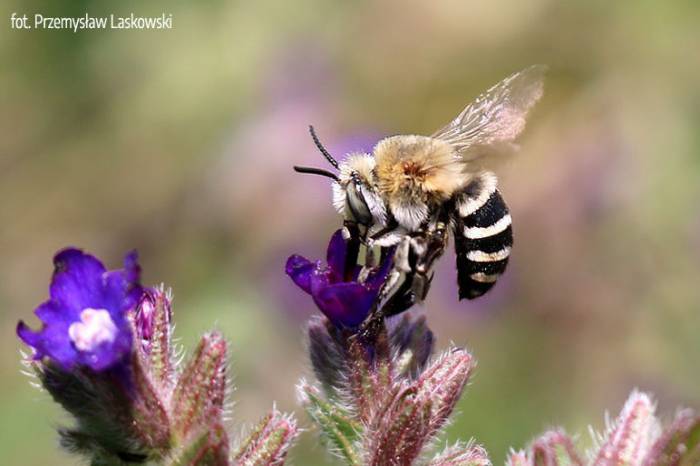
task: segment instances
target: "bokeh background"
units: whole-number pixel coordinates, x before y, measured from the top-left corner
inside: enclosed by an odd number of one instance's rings
[[[512,72],[536,62],[550,65],[545,97],[531,116],[520,153],[502,172],[502,188],[513,214],[517,242],[508,272],[490,295],[474,302],[457,302],[453,254],[444,257],[425,308],[441,348],[452,342],[472,348],[480,364],[449,433],[450,439],[475,437],[489,449],[495,464],[501,464],[509,447],[519,447],[548,426],[559,424],[587,439],[586,425],[602,426],[604,409],[616,412],[633,386],[656,393],[661,414],[668,418],[679,404],[700,407],[700,130],[700,3],[693,1],[633,2],[533,0],[426,2],[398,0],[371,2],[171,1],[6,1],[0,9],[0,251],[0,464],[15,466],[75,465],[78,461],[59,451],[53,427],[65,420],[56,406],[21,376],[15,326],[20,317],[37,326],[31,310],[46,297],[53,252],[69,244],[84,247],[117,268],[125,251],[138,248],[148,284],[164,283],[174,289],[177,331],[185,347],[214,325],[231,339],[236,386],[233,433],[262,414],[275,400],[281,409],[297,412],[304,426],[311,426],[295,403],[294,384],[308,370],[302,337],[305,320],[314,312],[311,302],[283,274],[284,259],[293,252],[319,258],[339,220],[331,207],[327,179],[294,175],[291,164],[323,165],[306,131],[312,122],[333,154],[370,149],[381,136],[399,133],[428,134],[452,118],[475,95]],[[173,13],[173,31],[19,31],[8,28],[12,12],[61,16]],[[309,466],[333,463],[310,430],[292,452],[293,464]]]

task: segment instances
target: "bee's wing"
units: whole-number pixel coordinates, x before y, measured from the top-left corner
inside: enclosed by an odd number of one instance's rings
[[[514,147],[512,143],[524,128],[526,115],[530,109],[540,98],[543,92],[543,78],[547,67],[542,65],[533,65],[508,77],[485,92],[463,110],[455,119],[431,136],[449,142],[462,157],[465,162],[470,162],[493,152],[500,153],[509,151]]]

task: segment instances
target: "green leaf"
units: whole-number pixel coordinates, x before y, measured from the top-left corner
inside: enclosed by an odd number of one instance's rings
[[[358,453],[354,445],[360,434],[361,428],[360,424],[353,421],[343,409],[324,400],[320,397],[318,391],[310,386],[306,385],[299,388],[303,391],[305,399],[305,408],[308,414],[320,428],[325,439],[342,458],[350,465],[360,465],[361,463]]]

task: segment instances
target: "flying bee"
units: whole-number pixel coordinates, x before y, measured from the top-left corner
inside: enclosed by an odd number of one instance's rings
[[[333,205],[344,218],[345,231],[349,241],[347,266],[354,268],[361,243],[370,250],[378,246],[384,255],[393,250],[394,266],[384,291],[384,316],[399,313],[426,297],[433,275],[433,265],[445,251],[450,233],[454,236],[460,299],[474,299],[489,291],[506,268],[513,243],[511,219],[507,206],[498,189],[498,178],[487,166],[497,155],[515,151],[514,141],[524,128],[527,114],[542,95],[545,66],[535,65],[511,75],[479,96],[448,124],[430,136],[402,135],[388,137],[378,142],[371,153],[351,153],[340,163],[325,149],[310,126],[311,135],[317,147],[338,173],[315,168],[294,167],[297,172],[323,175],[333,179]]]

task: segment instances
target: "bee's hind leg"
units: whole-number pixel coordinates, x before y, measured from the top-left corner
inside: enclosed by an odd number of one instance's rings
[[[428,276],[420,273],[407,273],[401,285],[391,295],[381,308],[381,311],[384,316],[389,317],[398,314],[407,310],[414,305],[423,301],[426,297],[433,279],[433,273]]]
[[[417,302],[417,297],[413,289],[413,280],[414,274],[410,273],[405,276],[404,280],[398,288],[391,295],[381,308],[381,314],[386,317],[395,315],[407,310]]]
[[[424,300],[427,295],[433,276],[431,269],[433,258],[433,254],[428,254],[429,262],[425,268],[426,253],[429,253],[429,243],[424,236],[416,236],[412,237],[406,236],[397,247],[394,259],[395,264],[392,274],[394,275],[391,287],[387,287],[387,293],[388,299],[381,308],[384,316],[392,316],[407,310],[415,304]],[[404,276],[403,280],[400,285],[396,286],[400,275]]]
[[[447,223],[442,212],[433,224],[433,221],[428,227],[411,238],[411,252],[412,258],[411,267],[414,275],[413,280],[413,290],[419,301],[423,301],[427,295],[434,275],[433,268],[435,263],[443,254],[447,245]]]

